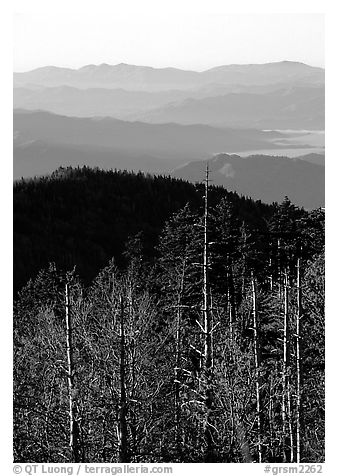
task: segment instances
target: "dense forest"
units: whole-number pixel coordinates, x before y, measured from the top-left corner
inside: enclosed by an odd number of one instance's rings
[[[324,214],[322,209],[308,211],[294,206],[287,197],[281,204],[267,205],[210,185],[208,169],[204,182],[194,185],[180,180],[114,171],[84,168],[80,169],[59,169],[50,176],[17,182],[14,187],[14,267],[16,298],[14,309],[14,460],[20,462],[320,462],[324,459]]]
[[[203,184],[194,185],[185,181],[168,177],[137,174],[125,171],[103,171],[99,169],[66,167],[59,169],[52,174],[41,178],[20,180],[14,183],[14,290],[17,291],[33,276],[52,261],[63,269],[72,269],[75,264],[79,275],[88,285],[113,255],[120,265],[124,264],[123,253],[129,238],[140,232],[143,236],[143,251],[148,258],[154,256],[159,235],[166,220],[188,203],[192,210],[199,211],[203,208]],[[211,206],[217,204],[223,196],[228,198],[239,218],[265,229],[264,220],[274,214],[274,207],[242,197],[221,187],[212,187],[209,193]]]

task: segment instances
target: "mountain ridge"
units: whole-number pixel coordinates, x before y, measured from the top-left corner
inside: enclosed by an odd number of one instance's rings
[[[177,70],[186,72],[190,72],[203,73],[211,71],[222,68],[230,68],[248,66],[246,67],[259,66],[292,65],[296,65],[303,66],[310,68],[324,71],[325,68],[317,66],[310,65],[306,63],[298,61],[283,60],[279,61],[260,63],[233,63],[215,66],[201,71],[190,69],[185,69],[174,67],[155,67],[143,65],[138,65],[126,63],[108,64],[110,63],[89,64],[76,68],[64,67],[52,65],[48,65],[35,68],[26,71],[18,72],[14,72],[14,74],[19,74],[28,72],[39,71],[49,69],[58,69],[68,71],[76,71],[83,70],[89,68],[112,67],[118,68],[122,67],[145,68],[156,70]]]
[[[253,127],[261,129],[272,128],[281,129],[285,128],[296,129],[324,129],[325,119],[325,92],[323,87],[315,87],[307,86],[301,87],[291,87],[262,94],[248,93],[231,93],[203,98],[187,98],[181,101],[161,106],[135,116],[135,118],[146,122],[158,123],[167,122],[174,122],[182,124],[193,124],[198,123],[226,127]]]
[[[260,154],[252,155],[244,158],[236,154],[216,154],[213,158],[206,160],[192,161],[176,168],[170,173],[174,177],[189,181],[193,183],[202,182],[205,172],[206,164],[209,163],[210,177],[214,184],[220,186],[244,196],[248,196],[255,200],[261,200],[266,203],[281,202],[287,194],[292,202],[307,209],[312,209],[325,206],[325,170],[324,166],[299,158],[292,158],[281,156],[269,156]]]
[[[284,137],[280,132],[264,132],[256,130],[241,130],[216,128],[206,125],[152,124],[123,121],[112,118],[77,118],[59,115],[43,111],[38,112],[22,110],[14,110],[14,178],[50,172],[59,166],[82,165],[113,167],[123,167],[122,158],[126,161],[126,167],[136,170],[143,170],[149,172],[165,172],[184,162],[210,157],[217,152],[225,151],[236,152],[244,149],[248,151],[271,148],[271,140]]]
[[[27,83],[40,84],[48,86],[71,85],[79,87],[98,86],[114,87],[121,85],[128,89],[140,88],[144,90],[166,90],[171,88],[186,89],[207,85],[211,82],[219,81],[224,84],[234,83],[245,84],[267,84],[273,82],[280,81],[281,76],[288,80],[302,79],[307,82],[324,83],[324,69],[300,63],[288,62],[269,63],[246,65],[221,65],[201,72],[176,68],[155,68],[148,66],[129,65],[122,63],[115,65],[111,65],[104,63],[100,65],[87,65],[77,69],[48,66],[25,72],[14,72],[14,84],[22,86]]]

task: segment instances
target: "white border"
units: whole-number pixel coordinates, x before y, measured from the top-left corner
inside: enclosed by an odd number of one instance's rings
[[[337,338],[337,299],[336,295],[337,269],[337,239],[338,233],[337,222],[337,147],[337,88],[337,37],[338,23],[337,8],[334,1],[288,0],[281,2],[273,2],[266,0],[228,2],[223,0],[194,1],[190,0],[172,0],[169,7],[189,11],[189,9],[222,13],[326,13],[326,69],[327,75],[326,102],[327,112],[326,135],[326,166],[327,256],[327,302],[326,325],[327,401],[326,469],[323,474],[336,474],[337,469],[333,467],[336,457],[337,407],[337,377],[335,348]],[[1,126],[0,130],[1,144],[1,248],[2,254],[0,279],[1,301],[1,343],[0,348],[1,378],[1,425],[0,462],[6,465],[1,474],[12,474],[12,446],[11,442],[12,428],[12,327],[11,323],[12,309],[12,63],[12,15],[15,10],[54,6],[77,9],[80,13],[82,8],[102,8],[105,15],[113,14],[119,2],[111,0],[82,1],[76,0],[60,0],[54,3],[43,0],[23,0],[12,2],[5,1],[0,8],[1,27],[0,32],[0,55],[1,73],[0,77],[1,107]],[[263,474],[263,468],[234,464],[222,468],[222,472],[230,470],[232,474]],[[136,12],[157,6],[163,2],[153,0],[133,1],[123,0]],[[208,469],[203,465],[184,465],[184,471],[199,474]],[[213,465],[213,472],[219,473],[218,469]]]

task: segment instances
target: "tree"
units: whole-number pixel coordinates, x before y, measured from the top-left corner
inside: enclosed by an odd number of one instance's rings
[[[260,370],[260,357],[259,340],[258,317],[257,307],[256,290],[256,282],[252,274],[251,282],[252,288],[252,305],[253,325],[254,341],[253,345],[254,349],[254,360],[255,372],[256,394],[256,410],[258,441],[258,462],[261,463],[262,461],[262,453],[261,430],[261,402],[260,389],[261,385]]]
[[[14,321],[14,444],[16,461],[51,462],[83,461],[98,462],[241,462],[322,461],[324,457],[324,268],[322,213],[311,213],[295,208],[290,202],[265,208],[252,202],[223,200],[220,204],[217,189],[210,187],[207,169],[204,191],[204,207],[198,211],[188,204],[168,220],[158,239],[156,254],[151,260],[144,255],[146,236],[138,233],[129,236],[121,262],[113,259],[101,270],[90,286],[83,286],[74,273],[61,272],[53,265],[39,272],[20,293],[15,304]],[[264,220],[272,217],[274,209],[275,214],[269,228]],[[71,172],[69,178],[79,178],[76,172]],[[195,188],[202,196],[202,185]]]

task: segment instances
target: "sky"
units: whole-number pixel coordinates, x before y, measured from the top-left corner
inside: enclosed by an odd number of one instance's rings
[[[37,0],[24,1],[14,0],[14,71],[25,71],[48,65],[77,68],[87,64],[107,63],[111,64],[124,63],[162,67],[170,66],[201,71],[218,65],[237,63],[261,63],[284,60],[299,61],[318,66],[324,66],[324,14],[310,13],[311,9],[291,9],[287,1],[282,2],[287,8],[275,11],[264,2],[253,2],[256,11],[250,11],[249,3],[238,0],[236,8],[230,8],[228,1],[209,0],[204,2],[185,0],[178,1],[130,0],[99,0],[88,2],[79,0],[50,2]]]

